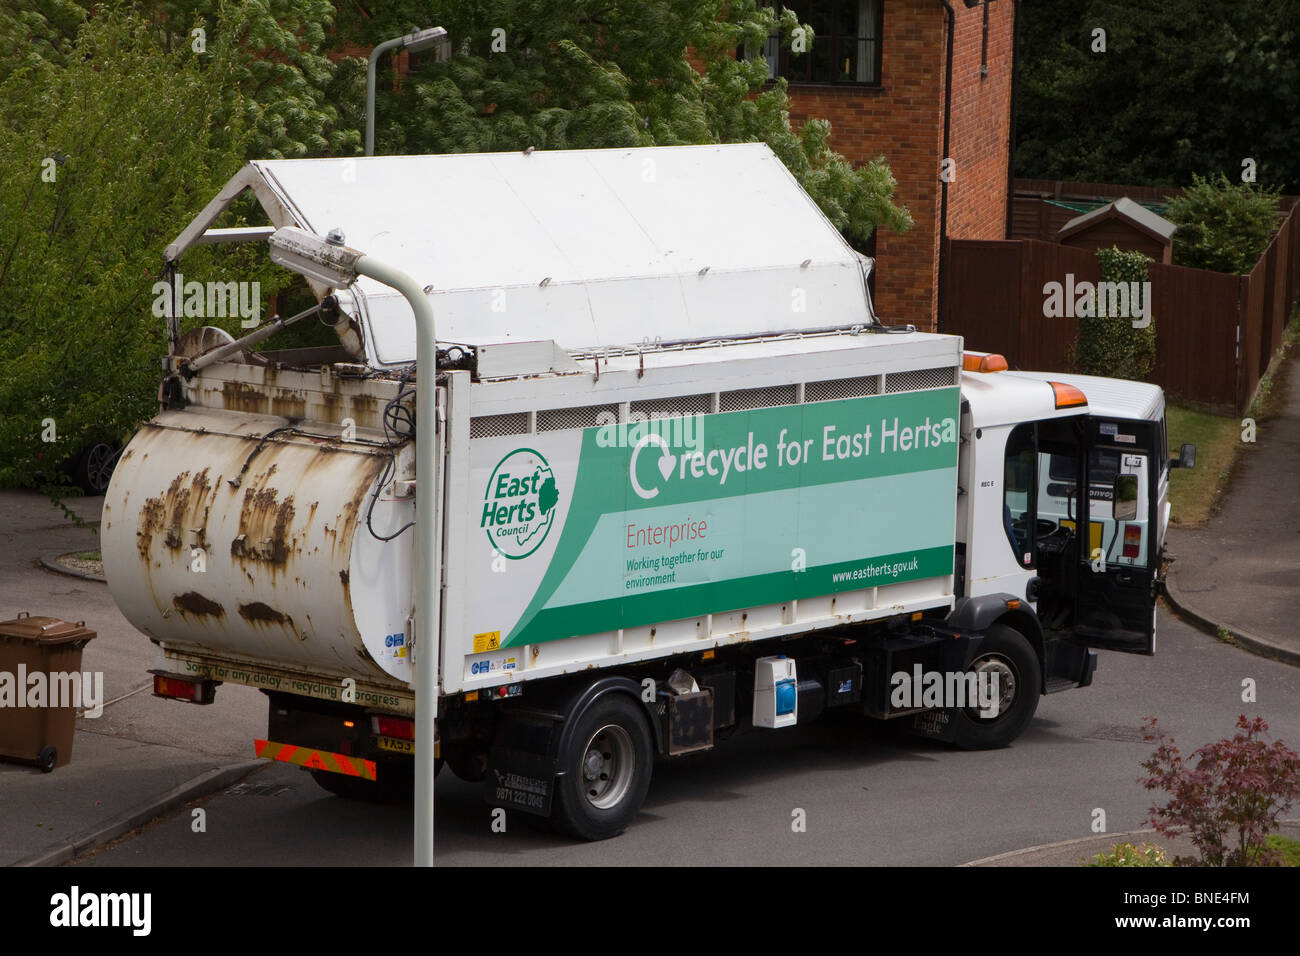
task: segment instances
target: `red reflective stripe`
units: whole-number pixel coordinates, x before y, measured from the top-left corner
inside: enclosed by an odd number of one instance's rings
[[[302,764],[302,765],[313,769],[330,770],[323,757],[321,751],[311,751]]]
[[[350,776],[357,777],[362,777],[362,772],[358,761],[352,757],[339,755],[338,758],[344,773]]]
[[[294,745],[255,739],[255,749],[257,756],[344,775],[373,781],[377,780],[377,767],[375,762],[332,752],[304,748]]]

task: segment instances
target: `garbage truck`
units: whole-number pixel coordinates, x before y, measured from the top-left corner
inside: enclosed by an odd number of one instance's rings
[[[1003,748],[1026,730],[1042,695],[1090,685],[1100,648],[1154,654],[1170,468],[1192,464],[1194,447],[1169,459],[1162,390],[1150,384],[1009,369],[1001,355],[966,350],[962,338],[880,320],[868,289],[873,261],[854,252],[765,144],[249,162],[165,251],[168,346],[156,414],[123,450],[103,505],[102,544],[109,589],[125,616],[156,645],[155,695],[205,705],[223,682],[254,686],[268,697],[268,728],[255,753],[304,767],[330,792],[361,799],[409,794],[416,743],[413,608],[436,606],[436,765],[480,786],[488,804],[544,817],[578,839],[603,839],[625,830],[646,797],[656,761],[707,751],[739,733],[779,733],[839,710],[966,748]],[[300,316],[276,317],[240,338],[203,321],[202,296],[183,279],[183,255],[204,243],[264,243],[297,235],[378,258],[416,279],[437,317],[435,360],[419,364],[410,300],[373,278],[338,283],[304,269],[316,304]],[[417,594],[412,526],[421,496],[432,510],[437,594]],[[306,316],[334,328],[338,344],[274,350],[265,338]],[[237,198],[250,193],[269,225],[214,225]],[[432,416],[415,416],[418,390],[431,389]]]

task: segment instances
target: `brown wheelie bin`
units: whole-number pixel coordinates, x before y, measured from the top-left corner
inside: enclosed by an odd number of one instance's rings
[[[81,622],[75,624],[51,617],[35,617],[23,612],[15,619],[0,622],[0,758],[33,763],[46,772],[69,762],[72,750],[77,700],[67,700],[73,686],[80,686],[81,680],[63,676],[81,673],[82,648],[97,635]]]

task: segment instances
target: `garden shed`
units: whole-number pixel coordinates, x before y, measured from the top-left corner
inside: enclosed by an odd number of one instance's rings
[[[1140,251],[1159,263],[1172,264],[1172,238],[1177,226],[1168,220],[1127,197],[1122,197],[1094,210],[1071,219],[1062,226],[1056,237],[1061,244],[1091,251],[1114,246],[1126,251]]]

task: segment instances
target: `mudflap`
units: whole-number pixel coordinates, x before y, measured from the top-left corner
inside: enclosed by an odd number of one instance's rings
[[[487,771],[483,783],[483,797],[488,804],[542,816],[550,816],[558,767],[557,753],[559,733],[565,719],[562,714],[516,707],[507,713],[499,725],[493,745],[489,751]]]
[[[489,754],[488,770],[484,780],[484,796],[488,803],[541,816],[550,816],[554,792],[556,761],[550,757],[496,746]]]
[[[915,714],[910,718],[910,730],[913,735],[950,743],[954,741],[956,737],[958,724],[955,713],[950,709],[937,709]]]

